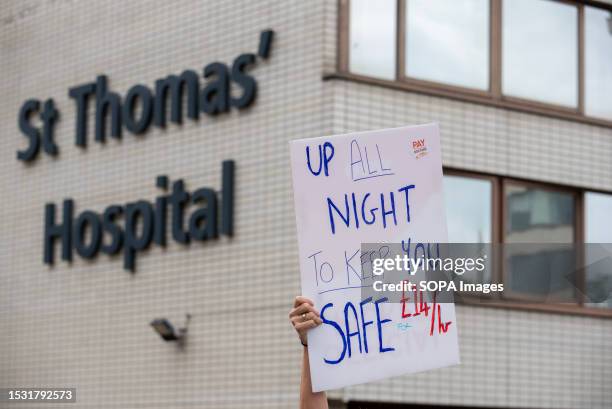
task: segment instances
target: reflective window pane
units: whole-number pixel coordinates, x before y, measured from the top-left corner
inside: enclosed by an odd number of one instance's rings
[[[396,79],[396,42],[397,0],[350,0],[349,40],[350,44],[349,55],[349,69],[352,73],[388,79]]]
[[[585,6],[585,111],[587,115],[610,119],[612,119],[612,12]]]
[[[576,260],[572,246],[562,246],[553,243],[570,243],[574,242],[575,199],[571,193],[541,189],[514,184],[506,184],[505,191],[506,218],[505,223],[505,243],[524,243],[529,244],[524,246],[506,245],[504,255],[507,286],[512,293],[547,299],[552,301],[575,302],[576,298],[575,284],[569,275],[575,270]]]
[[[406,2],[406,42],[405,59],[406,75],[413,78],[484,90],[489,89],[489,0],[411,0]]]
[[[571,193],[534,188],[520,185],[506,184],[505,195],[507,212],[506,217],[506,233],[505,242],[512,243],[572,243],[574,239],[574,197]]]
[[[483,179],[449,175],[444,175],[444,189],[449,243],[491,243],[492,213],[492,181]],[[460,277],[462,281],[474,283],[491,283],[491,260],[487,259],[484,271],[467,271]]]
[[[586,306],[612,308],[612,195],[588,192],[585,196],[585,243],[591,243],[586,246],[585,257],[586,298],[585,302]]]
[[[566,3],[548,0],[507,0],[503,2],[502,43],[502,88],[505,95],[570,107],[577,107],[578,89],[577,7]]]
[[[590,243],[612,243],[612,195],[599,193],[587,192],[585,196],[585,242]]]
[[[449,242],[456,243],[491,243],[491,210],[492,184],[489,180],[450,175],[444,175],[444,186]]]

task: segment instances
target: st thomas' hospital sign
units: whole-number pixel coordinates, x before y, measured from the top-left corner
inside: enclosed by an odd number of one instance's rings
[[[81,258],[92,259],[100,252],[112,255],[123,251],[123,265],[126,270],[134,271],[137,252],[146,249],[152,242],[164,247],[169,233],[176,242],[187,244],[192,240],[203,241],[225,235],[233,235],[234,160],[224,160],[222,164],[222,184],[219,195],[212,188],[203,187],[188,193],[181,179],[170,183],[167,175],[156,176],[156,186],[164,192],[153,201],[140,200],[121,205],[110,205],[101,213],[86,210],[75,216],[73,199],[64,199],[62,207],[62,216],[56,218],[56,205],[52,203],[45,204],[44,217],[44,263],[53,264],[55,242],[61,245],[61,259],[70,262],[75,251]],[[137,135],[145,133],[151,126],[164,128],[169,121],[181,125],[184,116],[197,121],[202,113],[211,116],[227,113],[232,109],[244,109],[255,101],[257,93],[257,81],[246,71],[258,64],[258,60],[268,58],[274,34],[272,30],[261,31],[257,53],[245,53],[236,57],[230,66],[220,62],[213,62],[203,68],[204,85],[200,84],[200,75],[194,70],[185,70],[179,75],[170,75],[155,82],[154,89],[138,84],[131,87],[124,97],[109,90],[107,76],[101,75],[93,82],[72,87],[67,93],[76,105],[75,132],[75,146],[86,148],[89,134],[87,120],[91,100],[95,114],[94,141],[104,143],[108,137],[120,139],[124,131]],[[17,152],[17,159],[26,162],[33,161],[41,151],[54,156],[58,154],[59,149],[54,140],[54,126],[60,115],[52,98],[45,101],[31,99],[24,102],[19,112],[19,128],[29,142],[26,148]],[[186,221],[184,209],[189,203],[197,207]],[[38,116],[42,125],[38,127],[31,122],[33,116]],[[166,231],[168,216],[171,220],[170,232]],[[236,88],[235,97],[231,91],[232,84]],[[168,101],[170,114],[167,119]]]

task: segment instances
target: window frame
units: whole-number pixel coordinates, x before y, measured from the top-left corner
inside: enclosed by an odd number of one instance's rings
[[[491,214],[492,220],[491,224],[493,243],[503,243],[505,234],[507,207],[505,199],[506,188],[507,184],[531,187],[544,190],[569,193],[574,197],[575,208],[574,221],[574,243],[584,243],[585,235],[585,194],[589,192],[602,193],[612,195],[612,191],[607,191],[595,189],[585,189],[572,186],[538,181],[529,179],[503,176],[484,172],[478,172],[444,166],[444,175],[465,177],[491,181],[492,185]],[[458,299],[458,303],[465,305],[522,310],[540,312],[548,312],[606,318],[612,318],[612,309],[593,307],[587,306],[583,297],[586,283],[586,278],[583,270],[579,270],[576,303],[548,303],[536,302],[537,298],[521,294],[514,294],[505,287],[503,295],[492,294],[484,295],[463,294]],[[504,269],[504,258],[501,254],[496,256],[491,274],[491,283],[505,283],[506,273]]]
[[[592,0],[548,0],[572,5],[577,8],[577,43],[578,55],[577,80],[578,94],[577,107],[575,108],[505,95],[502,92],[502,4],[502,0],[490,0],[489,45],[489,89],[485,91],[408,77],[405,72],[406,0],[397,0],[396,79],[388,80],[351,73],[349,67],[350,0],[338,0],[338,48],[336,73],[325,75],[323,79],[344,79],[386,87],[492,106],[523,112],[532,113],[612,128],[612,120],[587,115],[585,111],[585,82],[584,78],[585,66],[585,6],[594,7],[612,12],[612,5]]]

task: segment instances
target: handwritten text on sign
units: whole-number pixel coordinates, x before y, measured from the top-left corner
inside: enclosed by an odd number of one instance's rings
[[[323,325],[309,332],[309,352],[313,391],[319,391],[457,364],[459,360],[455,311],[453,303],[429,303],[417,294],[405,294],[401,302],[392,302],[382,294],[378,297],[362,297],[361,289],[369,284],[363,267],[381,254],[361,254],[361,243],[401,243],[409,257],[417,246],[447,242],[447,235],[442,187],[442,171],[438,125],[433,124],[294,141],[290,144],[299,246],[302,293],[312,299],[320,310]]]

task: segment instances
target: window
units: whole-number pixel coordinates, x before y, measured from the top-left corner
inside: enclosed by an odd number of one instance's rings
[[[513,183],[507,183],[505,190],[506,217],[505,242],[510,243],[536,243],[540,242],[559,243],[572,243],[574,239],[575,202],[572,194],[565,192],[532,187]]]
[[[578,104],[578,14],[576,6],[549,0],[507,0],[503,2],[502,41],[502,91],[505,95],[576,108]]]
[[[508,287],[505,291],[512,296],[526,296],[539,300],[547,300],[563,302],[575,302],[577,296],[573,273],[577,264],[574,249],[570,246],[560,246],[559,243],[573,243],[575,238],[576,202],[574,194],[569,192],[542,188],[520,183],[505,183],[505,220],[504,243],[513,244],[505,246],[504,263],[504,273]]]
[[[486,179],[453,175],[444,175],[444,189],[446,200],[446,211],[449,241],[455,243],[492,243],[492,182]]]
[[[590,243],[612,243],[612,195],[592,192],[587,192],[585,195],[585,242]]]
[[[336,77],[517,110],[612,127],[612,3],[597,3],[596,7],[577,0],[340,0],[340,9],[338,73],[327,76]]]
[[[612,308],[612,262],[610,258],[612,254],[612,195],[588,192],[585,195],[585,235],[586,249],[585,254],[587,267],[585,273],[587,302],[588,306]]]
[[[493,182],[488,178],[479,178],[463,176],[456,174],[446,174],[443,181],[446,209],[446,215],[448,230],[448,242],[453,243],[492,243],[493,232],[492,227],[492,212]],[[487,267],[481,272],[475,271],[467,272],[460,278],[464,281],[475,283],[490,283],[492,279],[491,274],[492,268],[487,259]]]
[[[444,169],[444,188],[449,239],[450,243],[504,243],[503,252],[494,251],[483,274],[479,276],[465,274],[461,280],[477,283],[504,283],[504,294],[490,294],[488,302],[498,305],[612,316],[612,215],[612,194],[583,191],[573,188],[456,170]],[[585,242],[585,252],[576,244]]]
[[[585,114],[603,118],[612,119],[612,12],[591,7],[585,7]]]
[[[355,73],[389,79],[395,78],[396,16],[396,0],[352,0],[350,10],[350,70]]]
[[[406,24],[405,59],[406,74],[408,77],[483,90],[489,90],[489,0],[409,0],[406,5]]]

